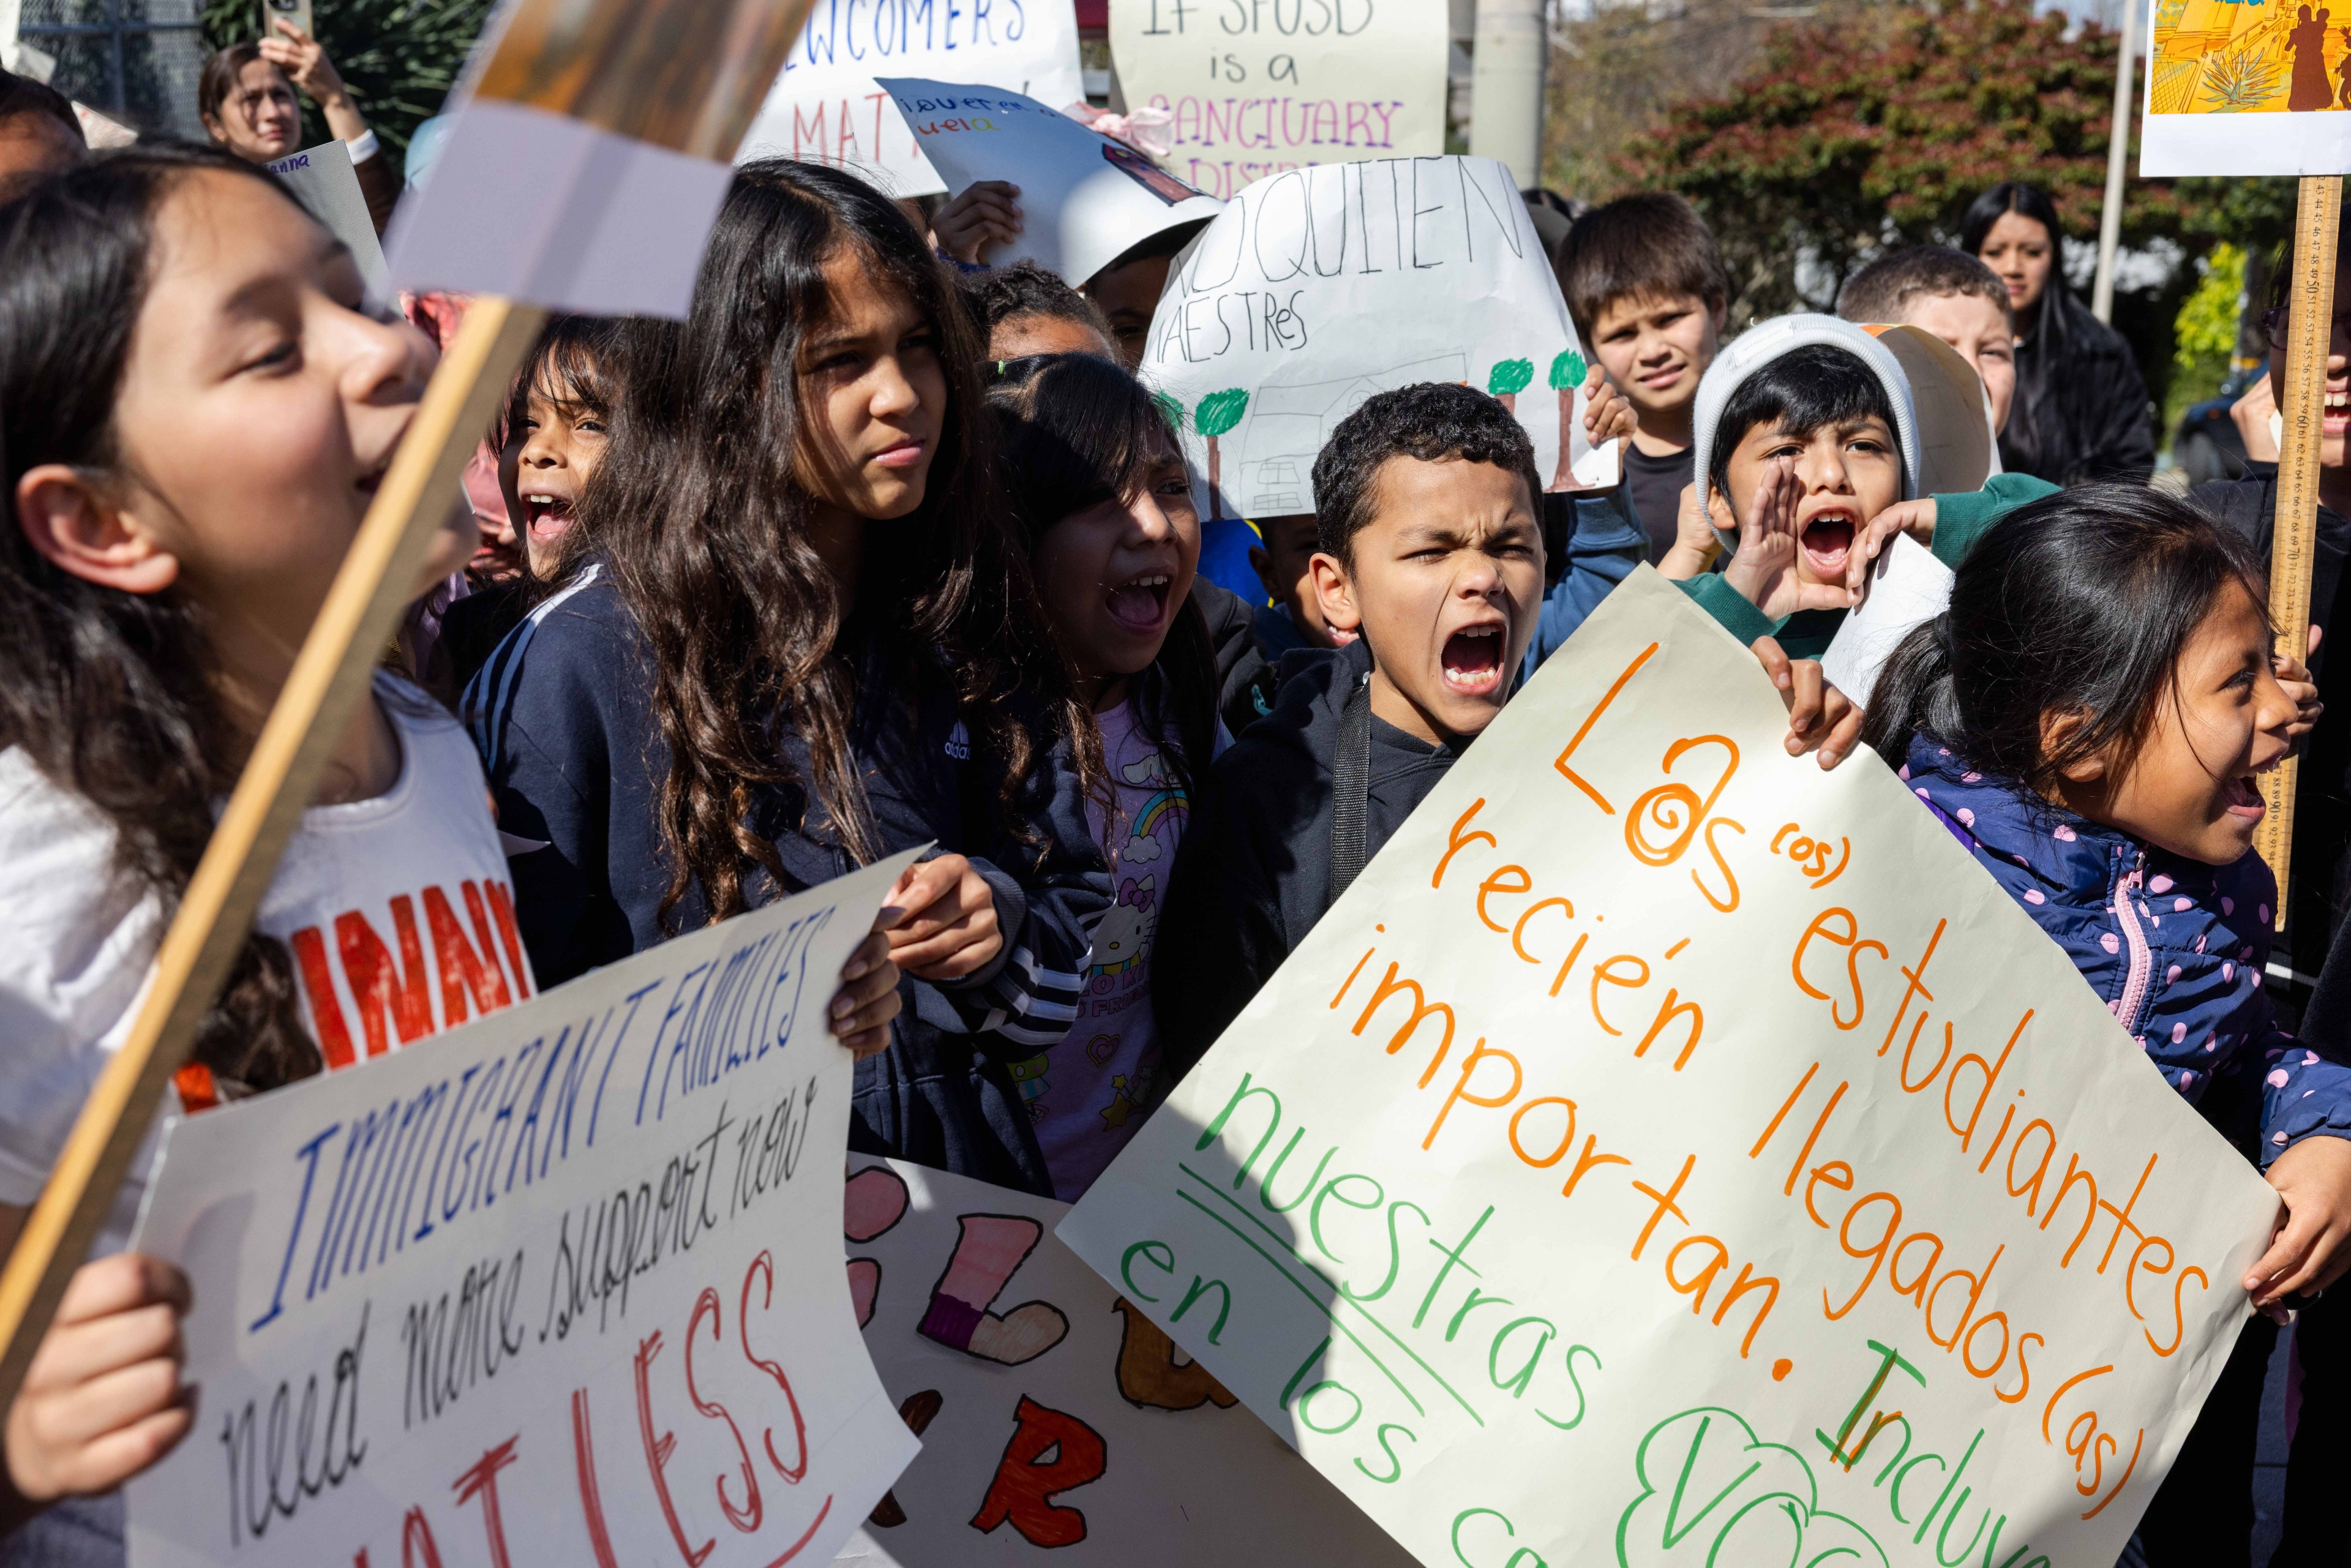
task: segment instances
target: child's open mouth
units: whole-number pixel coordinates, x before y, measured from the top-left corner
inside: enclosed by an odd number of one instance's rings
[[[2266,814],[2266,807],[2254,775],[2249,773],[2232,778],[2223,782],[2222,796],[2227,812],[2231,817],[2257,825]]]
[[[1501,685],[1503,654],[1500,624],[1488,624],[1465,628],[1448,636],[1441,653],[1443,674],[1448,689],[1464,695],[1481,696],[1492,694]]]
[[[559,537],[570,527],[573,520],[572,503],[569,498],[544,493],[532,493],[522,496],[527,530],[532,538],[544,541]]]
[[[1803,523],[1799,538],[1800,549],[1817,580],[1837,583],[1844,579],[1855,530],[1855,520],[1851,514],[1841,511],[1827,511]]]
[[[2330,434],[2341,434],[2351,428],[2351,390],[2340,390],[2330,384],[2325,392],[2322,416],[2324,433]]]
[[[1166,574],[1148,574],[1136,577],[1110,589],[1105,604],[1111,616],[1127,629],[1143,634],[1158,631],[1166,616],[1166,603],[1171,580]]]

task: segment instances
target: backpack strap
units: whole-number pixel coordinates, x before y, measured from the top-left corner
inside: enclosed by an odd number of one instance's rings
[[[1365,865],[1367,839],[1370,720],[1367,674],[1358,683],[1347,699],[1339,726],[1333,758],[1333,795],[1331,841],[1330,890],[1326,909],[1342,896]]]

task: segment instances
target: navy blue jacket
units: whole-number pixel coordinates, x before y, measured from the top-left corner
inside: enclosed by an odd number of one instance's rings
[[[850,739],[884,854],[935,840],[942,852],[964,853],[990,885],[1006,945],[995,964],[960,981],[902,983],[904,1007],[887,1051],[857,1064],[850,1145],[1049,1197],[1052,1187],[1024,1106],[1004,1067],[1056,1044],[1075,1015],[1094,925],[1110,904],[1109,873],[1086,826],[1082,792],[1062,748],[1037,768],[1017,807],[1026,841],[1007,826],[997,802],[998,773],[974,748],[944,681],[907,703],[867,682]],[[508,843],[521,931],[540,983],[550,986],[706,923],[701,890],[694,886],[664,920],[659,906],[671,875],[657,814],[669,757],[651,706],[653,656],[630,612],[593,563],[573,585],[541,605],[497,649],[468,691],[465,705]],[[798,785],[755,791],[748,825],[777,846],[787,886],[757,870],[746,878],[745,895],[755,906],[844,873],[854,866]],[[798,779],[810,777],[807,751],[789,721],[778,720],[778,747]]]
[[[2264,1166],[2289,1145],[2314,1134],[2351,1137],[2351,1066],[2332,1046],[2304,1046],[2279,1029],[2262,984],[2275,898],[2273,874],[2255,852],[2220,869],[2171,855],[2044,802],[2010,779],[1980,773],[1924,734],[1914,737],[1902,777],[2011,896],[2067,953],[2084,977],[2170,1084],[2225,1133],[2260,1075],[2260,1148]]]

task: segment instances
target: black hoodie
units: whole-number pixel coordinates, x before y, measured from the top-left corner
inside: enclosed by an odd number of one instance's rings
[[[1340,650],[1298,649],[1283,656],[1275,706],[1220,757],[1182,840],[1154,951],[1154,1011],[1171,1081],[1189,1070],[1310,931],[1332,902],[1330,877],[1334,749],[1346,699],[1372,668],[1368,645],[1360,641]],[[1468,743],[1430,746],[1374,716],[1371,721],[1365,855],[1373,857],[1443,777]]]

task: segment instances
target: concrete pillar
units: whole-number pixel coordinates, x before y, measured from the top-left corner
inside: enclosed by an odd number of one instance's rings
[[[1544,70],[1548,47],[1545,0],[1476,0],[1476,37],[1470,152],[1505,162],[1522,190],[1540,183]]]

